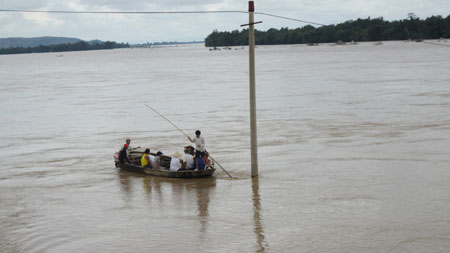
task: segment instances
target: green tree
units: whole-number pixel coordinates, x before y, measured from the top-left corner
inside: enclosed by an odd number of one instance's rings
[[[407,19],[389,22],[384,20],[382,17],[373,19],[369,17],[365,19],[350,20],[340,24],[316,27],[309,25],[299,28],[294,29],[282,28],[280,30],[273,28],[266,31],[261,31],[255,30],[255,42],[259,45],[287,44],[306,43],[326,43],[335,42],[339,40],[346,41],[369,41],[392,40],[419,39],[436,39],[442,37],[450,37],[450,15],[445,19],[440,16],[433,16],[421,21],[414,13],[410,13]],[[231,32],[219,32],[216,30],[205,38],[205,46],[223,46],[248,45],[248,29],[240,31],[235,30]]]

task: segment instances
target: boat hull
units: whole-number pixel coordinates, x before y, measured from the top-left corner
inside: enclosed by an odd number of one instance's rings
[[[128,163],[124,164],[118,164],[118,167],[122,170],[143,174],[154,176],[174,178],[199,178],[208,177],[212,176],[215,171],[215,169],[213,168],[209,168],[205,170],[181,170],[174,172],[172,172],[168,170],[160,170],[156,169],[144,168],[140,166],[132,164],[126,164]]]

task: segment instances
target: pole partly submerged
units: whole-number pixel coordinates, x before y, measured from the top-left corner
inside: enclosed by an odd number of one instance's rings
[[[258,162],[257,139],[257,131],[256,108],[256,101],[255,74],[255,40],[254,25],[257,24],[262,23],[262,21],[254,22],[254,1],[249,1],[249,7],[248,11],[249,17],[249,23],[240,26],[249,26],[249,89],[250,111],[250,120],[251,154],[251,176],[254,177],[258,176]]]
[[[168,122],[187,137],[190,142],[192,142],[191,138],[182,130],[179,128],[171,121],[163,115],[153,108],[147,104],[144,105],[147,107],[157,114],[162,118],[166,120]],[[208,152],[209,158],[210,156],[214,163],[218,164],[219,167],[231,178],[233,177],[216,161]]]
[[[254,1],[249,1],[249,11],[248,9],[249,17],[249,81],[250,103],[250,115],[251,149],[251,176],[254,177],[258,176],[258,163],[257,140],[257,129],[256,112],[255,79],[255,47],[254,24]]]

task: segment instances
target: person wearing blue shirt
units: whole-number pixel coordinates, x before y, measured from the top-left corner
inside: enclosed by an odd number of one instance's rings
[[[204,160],[200,157],[196,157],[195,159],[196,169],[200,170],[204,170],[205,169],[205,165]]]

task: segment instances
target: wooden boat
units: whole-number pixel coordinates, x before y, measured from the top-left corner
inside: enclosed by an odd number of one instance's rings
[[[155,176],[175,178],[196,178],[207,177],[211,176],[215,172],[215,168],[210,168],[203,170],[196,170],[198,171],[190,170],[179,170],[175,172],[171,172],[170,170],[162,169],[154,169],[144,168],[140,166],[132,164],[119,164],[120,169],[132,172],[138,173]]]
[[[161,162],[160,160],[161,169],[156,169],[144,168],[140,166],[140,160],[143,153],[142,151],[131,151],[130,154],[131,159],[131,163],[120,164],[118,160],[118,153],[116,153],[114,157],[115,161],[115,166],[122,170],[149,175],[162,177],[177,178],[199,178],[212,176],[215,171],[214,165],[204,170],[187,170],[181,169],[175,172],[171,172],[168,168],[170,167],[170,162],[172,158],[169,156],[161,155]],[[156,155],[157,154],[149,153],[152,155]]]

